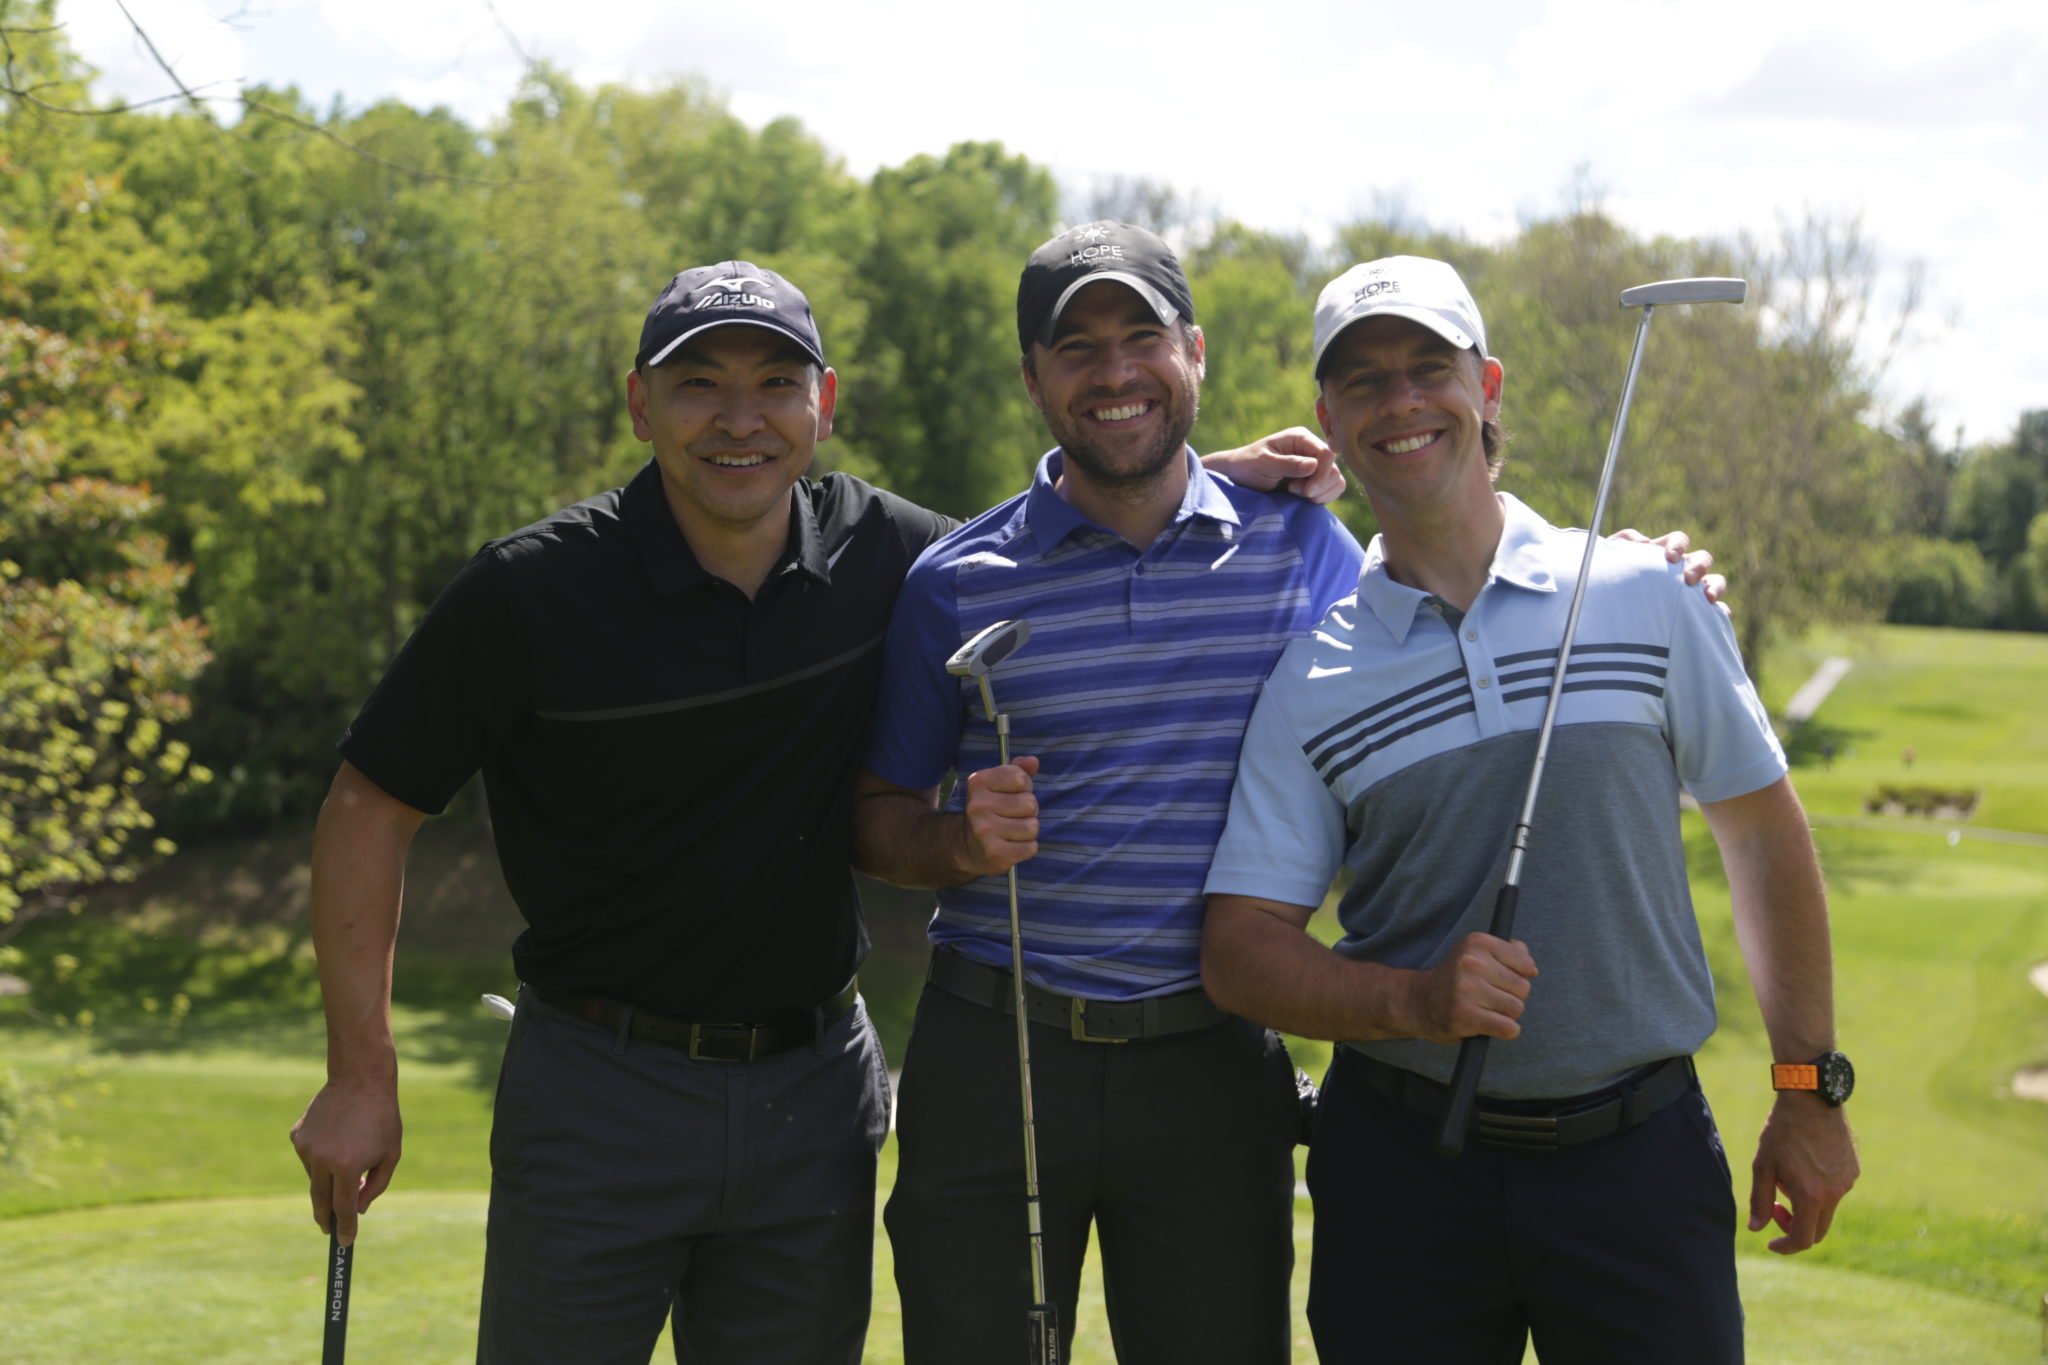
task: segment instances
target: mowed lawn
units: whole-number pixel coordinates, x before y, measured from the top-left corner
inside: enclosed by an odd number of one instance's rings
[[[2048,958],[2048,848],[1945,835],[1950,826],[1847,827],[1878,782],[1981,788],[1985,796],[1970,827],[2048,835],[2048,724],[2032,700],[2048,673],[2048,639],[1889,629],[1812,641],[1775,657],[1765,691],[1776,705],[1829,653],[1858,660],[1800,744],[1834,743],[1831,769],[1817,759],[1796,774],[1814,818],[1834,897],[1841,1034],[1861,1073],[1853,1111],[1866,1173],[1820,1250],[1786,1261],[1744,1234],[1742,1264],[1752,1362],[1989,1362],[2039,1359],[2041,1294],[2048,1291],[2048,1106],[2011,1098],[2012,1072],[2048,1062],[2048,1002],[2026,982],[2026,967]],[[0,1185],[0,1363],[307,1361],[315,1357],[325,1240],[314,1228],[285,1131],[321,1077],[318,1021],[299,1017],[210,1030],[202,1019],[178,1047],[95,1058],[99,1071],[70,1092],[63,1145],[40,1158],[37,1183]],[[447,1009],[401,1011],[408,1148],[397,1188],[364,1222],[350,1341],[359,1360],[434,1362],[472,1359],[493,1045],[504,1027],[453,1000]],[[1701,1061],[1739,1179],[1768,1103],[1765,1045],[1735,948],[1710,839],[1692,822],[1695,888],[1723,1002],[1723,1028]],[[0,1028],[0,1064],[33,1075],[56,1071],[67,1053],[59,1037],[15,1024]],[[886,1238],[878,1237],[873,1363],[899,1360]],[[1098,1286],[1089,1280],[1074,1359],[1082,1365],[1111,1360]],[[1298,1204],[1297,1306],[1305,1291],[1311,1211]],[[1297,1362],[1315,1359],[1298,1316]]]

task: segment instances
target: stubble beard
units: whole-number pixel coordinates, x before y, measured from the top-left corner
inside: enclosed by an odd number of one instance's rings
[[[1162,479],[1185,448],[1199,411],[1199,388],[1191,385],[1184,394],[1169,391],[1161,402],[1165,413],[1158,441],[1141,451],[1135,459],[1127,456],[1120,460],[1093,441],[1087,429],[1087,418],[1049,423],[1068,464],[1084,475],[1091,487],[1107,497],[1122,501],[1139,500]]]

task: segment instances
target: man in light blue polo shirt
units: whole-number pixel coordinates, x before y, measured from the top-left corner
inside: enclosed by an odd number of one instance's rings
[[[1847,1063],[1835,1049],[1826,900],[1804,816],[1726,623],[1653,549],[1607,544],[1595,555],[1521,888],[1517,943],[1484,934],[1523,794],[1584,542],[1496,489],[1502,373],[1466,287],[1445,263],[1400,256],[1353,268],[1325,289],[1316,312],[1317,415],[1379,519],[1356,592],[1285,653],[1257,704],[1208,888],[1203,980],[1220,1006],[1307,1036],[1343,1040],[1326,1083],[1308,1173],[1317,1216],[1309,1315],[1322,1361],[1519,1362],[1529,1332],[1545,1359],[1729,1362],[1743,1358],[1728,1166],[1689,1059],[1714,1028],[1713,990],[1689,899],[1677,808],[1681,785],[1698,799],[1719,844],[1782,1092],[1757,1149],[1749,1227],[1779,1226],[1772,1250],[1793,1253],[1819,1240],[1858,1169],[1846,1122]],[[1496,1037],[1483,1079],[1476,1142],[1450,1161],[1432,1151],[1458,1039]],[[1303,930],[1341,866],[1351,875],[1338,912],[1346,936],[1332,951]]]

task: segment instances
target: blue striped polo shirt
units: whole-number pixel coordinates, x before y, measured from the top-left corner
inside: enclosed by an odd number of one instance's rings
[[[1172,523],[1143,551],[1084,518],[1055,491],[1063,460],[1057,448],[1041,460],[1030,488],[930,546],[910,571],[893,615],[867,763],[878,777],[914,791],[998,763],[996,738],[973,682],[948,676],[943,664],[967,637],[1000,620],[1028,619],[1031,639],[990,675],[996,706],[1011,716],[1011,754],[1039,756],[1040,852],[1018,868],[1027,980],[1056,992],[1102,999],[1135,999],[1198,986],[1203,882],[1224,820],[1244,730],[1261,685],[1284,649],[1355,585],[1363,551],[1328,510],[1288,495],[1252,491],[1210,474],[1188,450],[1189,487]],[[1006,878],[998,875],[939,890],[931,940],[988,966],[1010,967]],[[949,808],[963,805],[965,784],[957,784]]]
[[[1487,582],[1464,615],[1387,574],[1376,538],[1354,596],[1337,603],[1315,631],[1289,648],[1266,686],[1247,735],[1235,795],[1206,889],[1316,907],[1342,867],[1351,875],[1338,909],[1345,955],[1415,970],[1435,966],[1465,934],[1488,927],[1522,803],[1585,536],[1553,527],[1509,494],[1498,494],[1507,518]],[[1597,547],[1522,872],[1515,935],[1528,943],[1539,970],[1517,1040],[1492,1044],[1482,1091],[1506,1098],[1563,1097],[1598,1089],[1645,1062],[1696,1051],[1715,1027],[1713,988],[1692,908],[1678,814],[1680,783],[1704,803],[1745,795],[1785,776],[1786,760],[1742,666],[1730,624],[1656,547],[1606,542]],[[1363,1053],[1444,1081],[1457,1050],[1408,1038],[1352,1043]]]

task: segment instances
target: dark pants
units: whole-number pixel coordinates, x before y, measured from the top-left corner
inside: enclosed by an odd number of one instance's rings
[[[1322,1091],[1308,1171],[1316,1221],[1308,1314],[1321,1362],[1333,1365],[1519,1365],[1530,1334],[1544,1365],[1642,1365],[1736,1365],[1743,1360],[1742,1316],[1734,1266],[1735,1209],[1729,1170],[1704,1097],[1695,1088],[1629,1132],[1548,1154],[1499,1151],[1473,1143],[1454,1161],[1435,1155],[1433,1125],[1386,1100],[1358,1078],[1354,1053],[1340,1047]]]
[[[1077,1289],[1092,1219],[1100,1238],[1109,1323],[1121,1365],[1284,1365],[1288,1360],[1294,1174],[1290,1152],[1300,1125],[1292,1067],[1277,1035],[1232,1018],[1211,1029],[1122,1044],[1081,1043],[1055,1027],[1031,1026],[1031,1056],[1048,1287],[1070,1355]],[[902,1303],[906,1365],[977,1365],[1020,1358],[1031,1285],[1015,1019],[926,986],[899,1086],[899,1174],[885,1213]]]
[[[522,995],[501,1073],[491,1143],[493,1173],[478,1350],[479,1365],[576,1361],[584,1365],[647,1363],[665,1319],[674,1314],[676,1359],[691,1365],[859,1365],[869,1312],[876,1154],[887,1129],[887,1084],[880,1048],[859,1006],[826,1028],[818,1044],[749,1063],[697,1062],[670,1046],[624,1037],[539,1001],[530,990]]]

